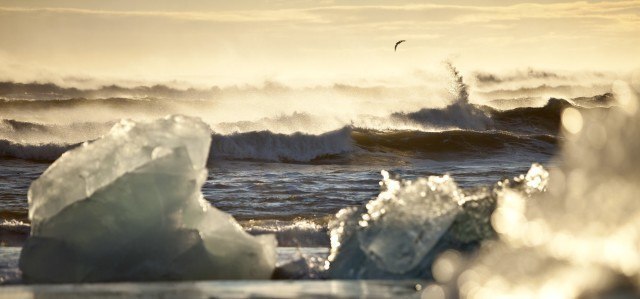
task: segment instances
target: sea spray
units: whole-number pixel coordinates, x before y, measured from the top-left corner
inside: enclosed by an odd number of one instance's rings
[[[450,81],[448,90],[452,98],[452,103],[442,109],[428,108],[424,108],[418,111],[407,113],[398,112],[391,115],[392,119],[399,121],[410,122],[428,128],[452,128],[476,130],[485,130],[491,128],[493,125],[489,114],[469,102],[468,86],[464,82],[463,77],[451,62],[444,62],[450,74]]]

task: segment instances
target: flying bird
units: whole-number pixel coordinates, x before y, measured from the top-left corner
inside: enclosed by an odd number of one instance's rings
[[[396,43],[394,47],[394,51],[397,51],[397,48],[399,44],[405,42],[405,40],[401,40],[397,42]]]

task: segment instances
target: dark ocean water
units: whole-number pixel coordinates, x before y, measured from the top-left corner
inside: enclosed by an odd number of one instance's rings
[[[435,175],[450,174],[461,188],[474,188],[490,186],[503,179],[526,173],[533,162],[548,165],[558,148],[560,115],[564,108],[595,109],[611,105],[614,96],[607,93],[569,99],[548,98],[543,100],[517,98],[506,104],[504,99],[493,99],[494,106],[470,104],[468,86],[452,66],[449,90],[453,102],[445,106],[379,115],[356,114],[348,123],[335,125],[333,120],[307,112],[267,117],[254,121],[212,123],[212,141],[208,164],[209,176],[203,188],[204,197],[221,210],[231,213],[252,233],[276,232],[281,245],[329,246],[325,227],[336,212],[345,207],[361,205],[379,194],[380,171],[386,170],[405,179]],[[23,84],[3,83],[0,89],[4,98],[0,100],[0,108],[4,112],[0,120],[0,214],[2,218],[2,241],[7,244],[20,244],[29,228],[27,193],[30,184],[58,157],[67,150],[105,134],[117,120],[114,110],[130,117],[143,114],[153,115],[171,111],[171,102],[166,95],[187,98],[174,100],[182,105],[205,105],[190,98],[202,95],[193,91],[171,92],[158,87],[147,89],[104,88],[93,92],[59,87],[51,84]],[[112,116],[109,121],[102,118],[105,113]],[[93,113],[100,117],[89,117],[87,113]],[[166,96],[154,98],[148,94]]]

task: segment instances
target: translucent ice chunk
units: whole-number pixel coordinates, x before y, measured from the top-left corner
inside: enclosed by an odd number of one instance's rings
[[[123,121],[116,125],[107,136],[66,153],[50,166],[41,177],[34,181],[29,191],[30,218],[32,222],[31,236],[25,245],[19,265],[27,282],[68,282],[142,280],[269,278],[275,266],[275,238],[271,236],[252,237],[243,230],[231,216],[216,209],[203,199],[200,189],[207,176],[205,165],[210,142],[210,128],[198,119],[181,116],[172,116],[152,122]]]
[[[377,198],[369,202],[364,209],[348,208],[339,212],[335,220],[330,223],[332,249],[329,258],[329,274],[335,278],[398,278],[423,276],[424,264],[429,262],[432,258],[428,256],[429,252],[451,225],[460,211],[464,196],[449,176],[422,178],[412,181],[400,181],[389,178],[389,174],[383,170],[384,179],[381,183],[384,189]]]

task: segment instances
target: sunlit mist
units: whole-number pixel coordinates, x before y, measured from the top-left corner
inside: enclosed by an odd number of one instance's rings
[[[379,80],[433,66],[443,60],[453,58],[464,69],[500,70],[527,67],[582,70],[589,69],[628,71],[638,66],[637,53],[640,48],[640,2],[635,0],[571,2],[506,0],[502,1],[434,1],[430,3],[410,1],[374,1],[366,4],[356,1],[279,1],[272,3],[261,1],[239,1],[229,2],[191,1],[187,4],[168,1],[105,2],[93,1],[8,1],[0,1],[0,72],[3,80],[57,80],[68,85],[77,85],[89,79],[128,80],[133,82],[166,81],[197,83],[206,85],[260,82],[266,79],[284,81],[290,84],[317,84],[351,80]],[[394,53],[393,44],[400,39],[408,40]]]

